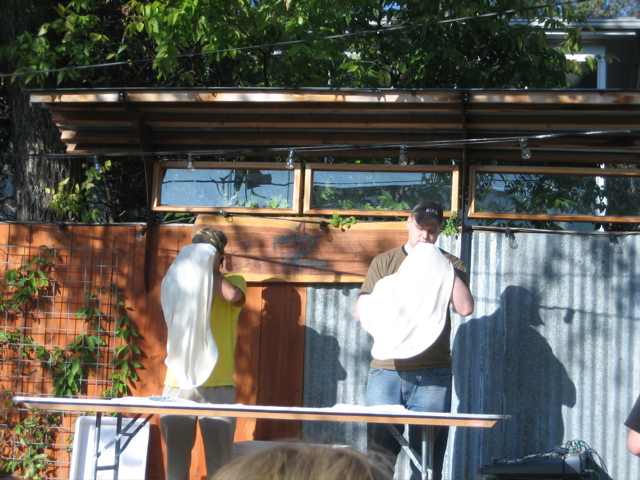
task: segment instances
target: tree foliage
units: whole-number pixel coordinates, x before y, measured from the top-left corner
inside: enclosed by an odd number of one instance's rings
[[[594,11],[633,10],[631,2],[595,1],[573,5],[537,7],[535,0],[445,0],[437,2],[378,0],[354,0],[347,2],[320,0],[68,0],[59,3],[40,0],[5,0],[0,7],[0,30],[6,26],[0,53],[0,70],[19,73],[6,81],[8,98],[18,97],[16,85],[33,88],[202,87],[507,88],[566,88],[566,71],[581,68],[567,62],[564,53],[581,50],[581,22]],[[97,209],[92,192],[75,192],[75,186],[84,184],[82,171],[67,181],[59,176],[43,174],[49,184],[30,190],[34,197],[52,199],[45,191],[58,193],[57,199],[80,194],[88,203],[64,214],[64,218],[81,220],[130,221],[145,219],[141,162],[113,162],[111,173],[91,185],[106,205]],[[16,171],[16,190],[24,193],[33,182],[35,167]],[[12,126],[16,151],[32,153],[34,141],[14,138],[25,129]],[[553,30],[567,32],[561,49],[550,47],[544,32]],[[29,114],[23,101],[12,108],[14,118]],[[18,28],[14,18],[31,18],[30,27]],[[130,192],[138,192],[131,204],[124,204]],[[54,148],[46,142],[37,142],[40,149]],[[58,213],[66,208],[53,200]],[[54,129],[53,125],[43,125],[36,130]],[[27,200],[18,198],[19,206]]]
[[[524,9],[537,4],[530,0],[448,0],[437,2],[374,0],[355,0],[351,2],[275,0],[154,0],[73,0],[52,7],[57,18],[40,26],[37,31],[26,31],[0,50],[0,57],[18,59],[16,71],[23,73],[27,82],[68,87],[167,86],[286,87],[299,86],[434,88],[532,88],[565,87],[565,60],[562,52],[548,46],[544,30],[565,30],[570,33],[564,48],[574,51],[579,45],[579,35],[564,25],[582,20],[571,8],[551,7]]]

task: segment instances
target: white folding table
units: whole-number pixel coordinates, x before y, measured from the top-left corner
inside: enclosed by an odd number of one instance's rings
[[[277,406],[256,406],[237,404],[204,404],[192,402],[177,401],[163,397],[131,397],[106,399],[35,397],[15,396],[14,401],[32,409],[81,412],[94,412],[96,416],[96,425],[93,480],[97,479],[97,472],[101,470],[114,470],[114,480],[118,479],[118,458],[133,436],[156,414],[210,416],[263,419],[377,423],[388,424],[406,424],[423,426],[422,451],[419,455],[411,449],[401,436],[395,435],[411,459],[421,470],[423,479],[430,479],[433,450],[433,431],[435,426],[448,426],[490,428],[500,420],[508,418],[504,415],[449,413],[412,412],[395,406],[382,406],[366,407],[354,405],[338,405],[328,408],[287,407]],[[103,451],[115,444],[115,465],[99,466],[98,461],[101,453],[99,444],[101,413],[117,414],[118,422],[115,438],[103,447]],[[131,429],[137,419],[146,414],[143,424]],[[123,417],[123,414],[132,414],[133,417]],[[122,444],[123,437],[127,438]]]

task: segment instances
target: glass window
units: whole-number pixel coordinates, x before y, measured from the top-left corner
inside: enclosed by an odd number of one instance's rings
[[[640,210],[637,201],[620,201],[621,192],[627,192],[623,197],[629,197],[628,192],[634,192],[640,176],[635,169],[610,168],[606,169],[588,168],[518,167],[472,167],[472,198],[469,217],[484,218],[503,218],[522,219],[527,218],[550,219],[554,218],[570,221],[596,221],[608,218],[612,221],[637,221]]]
[[[306,168],[305,213],[320,214],[329,214],[337,211],[342,214],[373,216],[406,214],[414,205],[425,199],[438,200],[446,211],[457,211],[457,167],[425,165],[418,166],[333,164],[308,164]]]
[[[198,162],[195,169],[187,170],[185,162],[158,162],[156,180],[159,184],[158,193],[155,197],[154,210],[163,211],[179,211],[185,209],[189,211],[210,211],[223,209],[232,212],[243,211],[249,208],[252,212],[275,211],[287,213],[299,213],[300,168],[288,169],[283,164],[273,163]]]

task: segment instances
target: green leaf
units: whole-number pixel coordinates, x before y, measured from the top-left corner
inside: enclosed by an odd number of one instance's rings
[[[73,358],[71,362],[71,375],[75,376],[78,372],[80,369],[80,363],[78,359],[77,358]]]

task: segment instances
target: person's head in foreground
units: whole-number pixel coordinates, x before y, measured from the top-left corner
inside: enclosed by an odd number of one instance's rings
[[[391,480],[393,469],[381,459],[375,459],[348,447],[333,447],[329,445],[316,445],[290,442],[263,448],[246,455],[237,458],[220,469],[215,475],[214,480]]]

